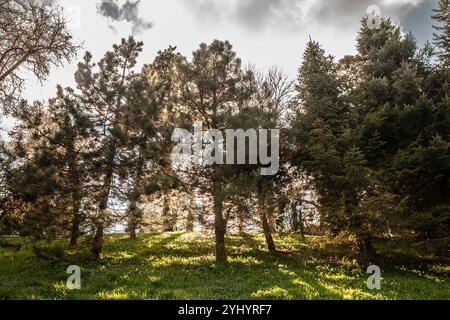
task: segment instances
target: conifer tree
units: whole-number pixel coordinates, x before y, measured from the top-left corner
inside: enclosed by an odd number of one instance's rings
[[[203,130],[231,128],[227,125],[227,118],[234,112],[238,112],[240,107],[251,98],[252,90],[250,84],[252,80],[252,75],[242,69],[241,61],[236,55],[230,43],[216,40],[209,45],[201,44],[199,49],[193,53],[193,60],[182,64],[180,69],[182,77],[181,97],[180,104],[186,108],[191,122],[202,121],[204,126]],[[210,167],[206,167],[200,173],[208,186],[207,188],[213,198],[214,206],[214,218],[216,257],[217,261],[226,261],[225,243],[226,223],[224,212],[224,203],[226,199],[227,170],[226,166],[215,164]]]
[[[102,254],[105,228],[114,221],[112,212],[111,203],[114,197],[118,199],[123,195],[120,187],[120,182],[126,176],[127,156],[133,146],[128,144],[127,134],[131,130],[129,110],[136,110],[135,105],[143,106],[148,102],[148,96],[139,90],[143,88],[141,76],[135,74],[134,69],[139,54],[142,50],[143,43],[135,41],[132,37],[128,39],[122,39],[121,43],[113,46],[113,50],[106,53],[104,57],[98,64],[92,63],[92,54],[86,53],[84,60],[79,66],[75,77],[78,90],[77,95],[90,117],[94,130],[93,135],[92,166],[92,177],[96,184],[93,194],[98,207],[92,217],[94,232],[92,243],[92,253],[95,258],[101,258]]]
[[[438,23],[432,27],[437,31],[434,34],[434,43],[438,48],[438,56],[441,62],[445,67],[450,68],[450,0],[439,0],[437,9],[433,9],[433,13],[432,18]]]

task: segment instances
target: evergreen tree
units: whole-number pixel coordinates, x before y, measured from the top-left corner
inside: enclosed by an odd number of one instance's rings
[[[437,9],[433,9],[433,13],[432,18],[439,24],[432,27],[437,31],[434,34],[434,43],[439,49],[438,56],[443,65],[448,68],[450,67],[450,0],[439,0]]]
[[[64,235],[70,220],[65,211],[67,203],[58,164],[58,159],[52,145],[43,137],[43,133],[50,133],[50,127],[42,104],[36,103],[31,106],[24,104],[21,109],[29,111],[33,109],[34,113],[22,112],[30,116],[29,121],[17,123],[10,133],[10,141],[4,150],[7,156],[7,165],[5,178],[7,182],[7,196],[5,204],[8,214],[3,222],[3,228],[14,234],[33,237],[35,239],[45,239],[52,240]]]
[[[136,231],[143,223],[143,213],[139,206],[141,196],[154,192],[159,189],[150,190],[154,180],[166,178],[170,180],[174,178],[171,172],[169,160],[171,147],[170,134],[173,125],[163,117],[173,110],[175,99],[176,78],[174,74],[176,70],[176,63],[182,58],[174,46],[159,52],[153,63],[144,67],[141,74],[135,80],[132,88],[136,91],[132,96],[139,100],[129,103],[128,118],[130,128],[127,133],[128,146],[133,146],[133,150],[127,160],[131,185],[128,187],[129,217],[128,229],[131,238],[136,238]],[[169,184],[163,187],[171,188],[173,184]]]
[[[52,130],[51,134],[47,137],[54,150],[58,163],[61,178],[64,182],[63,187],[63,192],[68,196],[69,202],[66,211],[71,213],[70,242],[70,246],[75,246],[81,233],[81,226],[85,222],[86,214],[83,209],[83,200],[86,198],[90,181],[87,177],[92,173],[88,171],[89,166],[91,145],[90,134],[93,128],[87,113],[82,107],[70,88],[65,93],[62,88],[58,87],[57,97],[51,100],[47,111]]]
[[[134,69],[139,54],[142,50],[143,43],[135,41],[131,36],[128,40],[123,39],[119,45],[114,45],[112,51],[107,52],[98,64],[92,63],[92,54],[86,53],[84,60],[79,66],[75,77],[79,91],[77,95],[89,116],[94,128],[93,136],[92,165],[92,178],[95,183],[93,195],[97,204],[97,209],[92,217],[94,229],[94,235],[92,243],[92,253],[95,258],[101,258],[103,246],[105,228],[114,221],[110,205],[113,198],[119,199],[123,194],[120,187],[120,182],[127,174],[127,155],[134,146],[128,144],[128,133],[131,128],[129,111],[140,110],[135,105],[142,106],[148,104],[148,96],[139,90],[143,88],[141,76],[135,74]]]
[[[322,224],[334,234],[345,231],[356,237],[362,258],[371,258],[374,252],[371,242],[372,230],[364,228],[368,221],[362,209],[367,199],[367,193],[373,182],[369,179],[370,173],[366,166],[367,162],[363,152],[357,145],[357,140],[355,135],[356,121],[356,115],[345,92],[345,81],[332,57],[327,55],[317,42],[310,41],[307,46],[299,72],[298,90],[299,96],[299,107],[293,128],[295,151],[293,155],[293,164],[298,166],[309,176],[312,183],[317,197]]]
[[[391,214],[383,215],[376,219],[384,222],[386,230],[401,232],[406,229],[415,232],[417,236],[426,237],[444,235],[448,221],[448,206],[449,178],[448,168],[445,161],[448,157],[448,98],[445,92],[448,85],[448,73],[430,66],[427,56],[417,51],[415,40],[411,35],[402,36],[399,27],[394,26],[389,20],[383,20],[380,30],[371,30],[363,23],[358,39],[359,54],[355,60],[359,64],[360,76],[350,95],[357,111],[358,125],[355,135],[359,141],[358,145],[363,152],[368,166],[375,174],[377,188],[376,195],[379,199],[390,199]],[[378,212],[385,212],[385,208],[380,207]],[[379,204],[389,204],[387,200]]]
[[[230,128],[227,124],[227,118],[234,112],[238,112],[244,103],[251,98],[252,90],[250,84],[252,80],[252,73],[242,71],[241,61],[233,50],[231,43],[215,40],[209,45],[201,44],[199,49],[193,53],[193,60],[182,64],[180,68],[182,76],[181,98],[180,103],[186,108],[192,123],[196,121],[203,121],[204,130]],[[219,164],[215,164],[210,167],[205,167],[200,174],[208,186],[207,188],[214,200],[214,220],[216,252],[216,260],[221,261],[226,260],[225,242],[226,224],[224,213],[224,202],[226,197],[227,167]]]

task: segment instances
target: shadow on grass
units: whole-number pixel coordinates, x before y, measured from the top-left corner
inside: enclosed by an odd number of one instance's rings
[[[138,239],[130,240],[125,236],[110,237],[105,246],[105,259],[101,261],[73,261],[69,264],[78,264],[82,271],[82,289],[78,291],[69,291],[65,288],[67,261],[55,262],[40,261],[25,251],[12,258],[0,258],[0,298],[7,299],[212,299],[380,299],[415,298],[428,299],[449,297],[450,284],[441,278],[431,279],[419,274],[400,272],[383,274],[382,291],[378,292],[369,291],[366,287],[367,276],[362,268],[348,261],[343,262],[338,246],[332,250],[322,247],[322,239],[310,238],[304,242],[294,237],[276,237],[279,248],[291,254],[272,254],[260,249],[264,247],[264,237],[250,234],[243,238],[230,235],[227,239],[229,259],[227,264],[215,262],[211,243],[213,238],[203,235],[177,232],[139,235]]]

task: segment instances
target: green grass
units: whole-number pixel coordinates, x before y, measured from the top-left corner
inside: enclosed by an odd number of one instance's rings
[[[125,236],[112,236],[107,239],[103,260],[98,262],[92,261],[73,255],[64,260],[54,261],[41,260],[33,255],[31,248],[26,247],[17,253],[7,249],[0,249],[0,299],[286,299],[450,299],[450,266],[445,263],[429,265],[418,270],[406,267],[400,267],[383,270],[380,291],[369,291],[366,286],[367,276],[364,267],[359,266],[342,248],[320,237],[309,237],[305,241],[293,236],[280,236],[275,239],[282,253],[274,255],[265,251],[263,237],[259,235],[250,235],[246,237],[231,236],[226,239],[230,262],[226,264],[216,264],[213,254],[212,237],[203,235],[178,232],[174,233],[140,235],[137,240],[130,240]],[[68,290],[65,285],[67,277],[66,268],[74,264],[81,267],[82,290]]]

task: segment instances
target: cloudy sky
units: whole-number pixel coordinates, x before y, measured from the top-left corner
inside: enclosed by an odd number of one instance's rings
[[[166,48],[170,45],[176,45],[181,53],[189,57],[202,41],[208,43],[215,39],[230,40],[238,54],[246,64],[252,64],[263,70],[275,64],[281,67],[291,76],[295,77],[302,53],[309,36],[322,43],[326,50],[338,58],[355,52],[355,38],[360,25],[360,19],[371,5],[379,5],[383,16],[388,16],[401,25],[405,32],[412,31],[417,37],[420,44],[431,38],[433,33],[430,16],[432,8],[436,6],[437,0],[142,0],[52,0],[63,7],[71,22],[71,26],[75,38],[84,48],[79,55],[81,59],[84,49],[92,52],[96,60],[122,38],[132,34],[145,43],[145,49],[140,60],[141,64],[151,62],[158,50]],[[49,98],[54,95],[56,85],[70,86],[74,84],[73,77],[77,61],[69,65],[53,70],[51,77],[42,85],[31,80],[24,95],[29,100]]]

